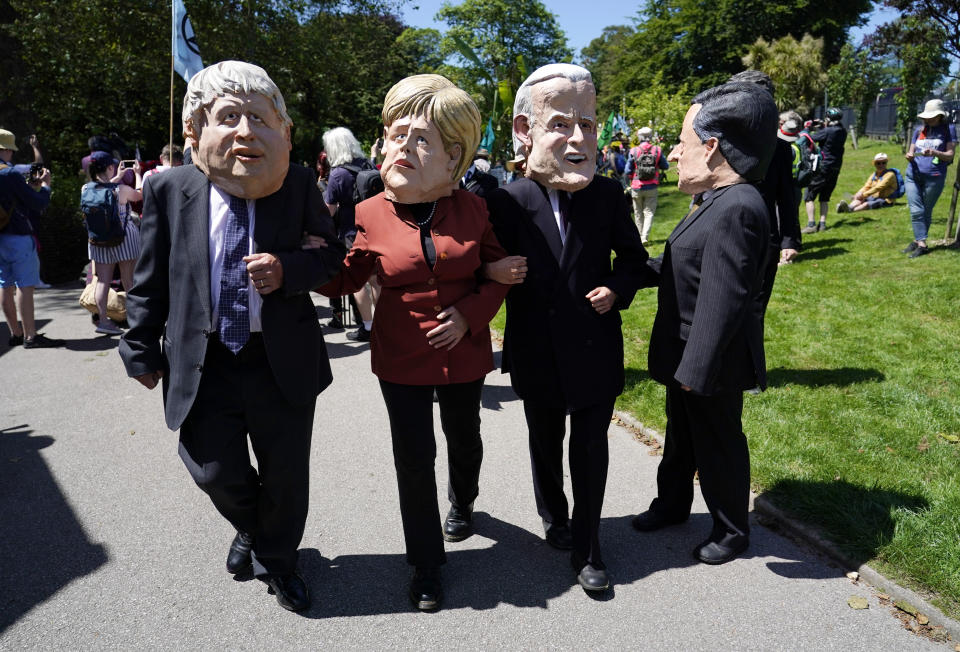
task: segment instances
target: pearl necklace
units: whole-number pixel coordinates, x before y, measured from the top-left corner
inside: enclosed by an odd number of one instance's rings
[[[435,212],[438,202],[434,201],[432,205],[431,210],[428,216],[424,220],[420,221],[415,221],[418,227],[422,228],[431,222]]]

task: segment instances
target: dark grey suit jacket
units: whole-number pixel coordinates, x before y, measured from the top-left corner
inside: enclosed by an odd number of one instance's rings
[[[770,237],[770,222],[763,198],[752,184],[738,184],[716,190],[705,199],[698,210],[680,222],[669,237],[662,258],[651,262],[651,267],[659,271],[658,309],[649,344],[648,366],[652,378],[666,385],[686,385],[699,394],[708,395],[767,386],[763,342],[762,307],[758,299]]]
[[[647,254],[631,216],[629,201],[618,182],[597,175],[587,187],[571,195],[568,237],[563,245],[546,189],[530,179],[522,179],[495,190],[486,196],[494,231],[507,253],[526,256],[529,270],[524,283],[512,286],[506,298],[507,312],[503,351],[503,372],[510,372],[512,385],[520,398],[565,399],[568,410],[583,409],[619,395],[624,387],[623,345],[619,310],[628,308],[638,288],[655,285],[655,276],[646,268]],[[607,286],[618,295],[613,309],[600,316],[584,296],[598,286]]]
[[[136,267],[133,287],[126,297],[129,328],[119,347],[128,375],[134,377],[163,369],[163,391],[167,426],[178,430],[192,407],[201,377],[209,336],[217,331],[212,319],[209,262],[209,179],[196,167],[188,164],[149,178],[144,187],[144,212],[141,230],[141,254]],[[292,164],[279,192],[257,200],[254,238],[257,252],[273,253],[283,266],[283,287],[263,297],[261,316],[263,336],[269,364],[284,396],[295,405],[311,402],[333,380],[321,331],[309,291],[335,275],[345,254],[310,171]],[[328,247],[309,250],[300,249],[303,231],[325,237]]]

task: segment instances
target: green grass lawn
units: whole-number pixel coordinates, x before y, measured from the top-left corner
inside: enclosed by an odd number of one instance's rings
[[[872,158],[879,150],[889,154],[891,167],[906,168],[898,145],[861,139],[856,151],[848,138],[842,173],[831,201],[827,231],[807,236],[796,264],[780,267],[766,319],[766,352],[770,389],[758,396],[745,395],[744,428],[750,442],[753,488],[801,519],[819,527],[851,560],[870,563],[893,579],[930,594],[933,602],[953,617],[960,617],[960,445],[955,441],[960,432],[960,252],[936,247],[929,255],[910,260],[899,251],[913,239],[905,196],[890,208],[838,215],[834,208],[840,199],[850,199],[872,170]],[[647,372],[647,345],[656,308],[656,290],[643,290],[623,315],[627,386],[617,405],[660,432],[665,429],[664,388],[650,379]],[[689,198],[676,190],[676,175],[671,170],[668,184],[662,188],[649,248],[651,255],[659,255],[672,228],[685,213]],[[930,244],[943,238],[952,189],[948,183],[934,212]],[[637,487],[638,509],[645,506],[657,488]],[[954,182],[955,166],[949,167],[949,182]],[[502,330],[502,313],[493,325]]]

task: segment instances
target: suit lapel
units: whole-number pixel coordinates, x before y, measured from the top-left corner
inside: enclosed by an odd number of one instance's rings
[[[567,216],[568,224],[567,234],[559,262],[562,275],[567,276],[573,268],[583,246],[580,230],[581,212],[587,212],[589,204],[589,198],[585,189],[578,192],[572,193]]]
[[[288,195],[287,188],[290,178],[289,172],[281,188],[276,192],[264,198],[256,200],[254,234],[255,252],[269,251],[276,248],[275,243],[280,226],[281,217],[286,215],[285,206],[285,200]]]
[[[180,212],[181,227],[185,236],[185,246],[190,256],[190,260],[195,261],[192,277],[194,281],[196,294],[204,311],[208,323],[212,322],[212,313],[210,291],[209,230],[210,219],[209,214],[209,181],[201,171],[196,170],[182,189],[183,197]]]
[[[549,197],[545,188],[536,182],[532,182],[535,188],[535,192],[541,193],[543,201],[535,202],[535,210],[532,216],[532,221],[542,233],[554,257],[558,261],[562,258],[563,244],[560,237],[559,230]]]
[[[675,228],[668,238],[668,242],[671,243],[675,240],[699,218],[715,199],[726,191],[725,187],[711,194],[709,198],[703,201],[698,209],[684,218]]]

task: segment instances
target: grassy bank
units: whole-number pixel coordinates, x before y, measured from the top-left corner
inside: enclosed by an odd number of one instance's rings
[[[850,198],[872,170],[872,158],[879,150],[888,153],[893,167],[905,168],[899,146],[861,139],[858,151],[848,139],[842,174],[832,199],[827,231],[804,237],[804,247],[797,263],[780,268],[766,320],[766,349],[770,388],[760,396],[745,396],[744,427],[749,439],[754,488],[802,519],[817,526],[853,560],[866,561],[899,582],[929,592],[937,605],[954,617],[960,617],[960,448],[960,430],[960,252],[936,247],[929,255],[910,260],[899,251],[913,239],[905,197],[890,208],[838,216],[835,202]],[[647,345],[656,308],[655,290],[641,291],[624,317],[627,388],[617,405],[653,428],[664,430],[664,389],[647,375]],[[685,211],[689,198],[677,191],[672,170],[669,184],[662,189],[650,247],[651,256],[661,254],[664,240]],[[931,241],[943,238],[952,188],[949,183],[934,212]],[[636,487],[638,509],[645,507],[657,488]],[[952,185],[955,166],[948,169]]]

